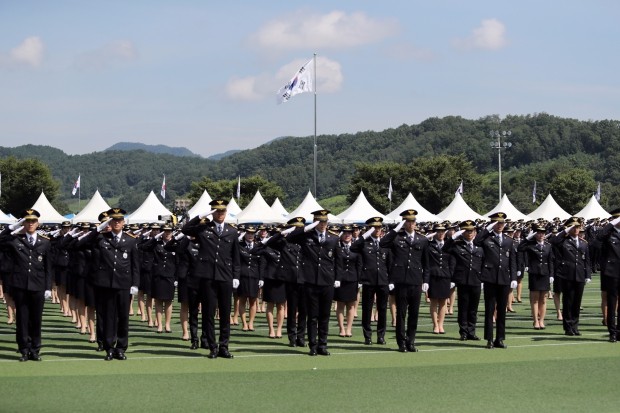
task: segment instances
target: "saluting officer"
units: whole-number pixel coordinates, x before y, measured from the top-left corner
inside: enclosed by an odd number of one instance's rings
[[[16,339],[20,356],[19,361],[33,360],[37,362],[41,360],[39,353],[41,346],[41,330],[44,300],[51,298],[52,278],[52,270],[51,243],[49,239],[37,233],[39,222],[40,213],[32,208],[23,212],[19,221],[6,227],[0,235],[0,246],[5,248],[5,257],[13,261],[13,269],[10,279],[11,294],[15,302],[16,316]]]
[[[397,227],[387,233],[380,241],[380,246],[392,250],[392,262],[389,275],[389,287],[394,288],[397,308],[396,333],[398,348],[399,352],[417,352],[418,350],[414,343],[417,330],[421,292],[427,292],[429,287],[428,262],[428,241],[426,237],[416,232],[416,222],[417,210],[409,209],[401,212],[402,221]],[[404,231],[399,230],[404,227]]]
[[[596,238],[601,244],[601,282],[605,287],[607,294],[607,325],[610,336],[609,341],[613,343],[617,341],[618,335],[618,328],[617,324],[620,316],[617,317],[616,310],[620,315],[620,309],[617,304],[618,298],[620,294],[620,208],[610,211],[613,219],[607,224],[597,233]]]

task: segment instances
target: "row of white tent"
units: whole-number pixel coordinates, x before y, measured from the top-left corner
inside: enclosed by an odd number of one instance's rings
[[[437,214],[430,213],[409,193],[405,200],[389,214],[383,215],[370,205],[362,190],[355,202],[339,215],[329,215],[329,222],[341,224],[364,223],[368,218],[381,216],[387,224],[401,221],[400,212],[409,209],[418,210],[418,220],[422,222],[437,221],[449,221],[454,222],[469,219],[485,219],[490,215],[499,211],[506,213],[511,220],[535,220],[541,218],[549,221],[557,218],[564,220],[572,216],[559,206],[550,194],[540,206],[529,214],[523,214],[515,208],[505,194],[497,206],[483,216],[479,214],[469,207],[460,194],[456,193],[454,199],[444,210]],[[226,222],[236,224],[257,223],[273,224],[286,222],[295,217],[302,216],[308,221],[312,221],[312,211],[323,209],[310,192],[296,209],[289,214],[277,198],[270,207],[258,190],[250,203],[242,210],[233,197],[229,202]],[[141,206],[126,217],[126,223],[151,223],[164,221],[159,218],[173,214],[159,200],[152,190]],[[93,196],[82,210],[70,219],[73,223],[82,222],[96,223],[101,212],[111,208],[97,190]],[[68,220],[55,210],[43,192],[32,207],[41,213],[40,222],[54,224]],[[607,218],[611,215],[603,209],[593,195],[587,205],[574,215],[586,219]],[[206,190],[188,212],[190,219],[209,210],[212,199]],[[15,223],[15,217],[7,216],[0,210],[0,223]]]

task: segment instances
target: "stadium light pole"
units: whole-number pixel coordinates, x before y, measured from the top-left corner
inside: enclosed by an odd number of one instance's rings
[[[499,203],[502,199],[502,189],[501,166],[501,150],[509,148],[512,146],[512,142],[501,142],[502,137],[505,139],[511,136],[512,132],[510,130],[506,131],[506,130],[501,131],[497,130],[490,130],[489,136],[496,139],[495,141],[491,141],[490,145],[492,149],[498,149],[498,169],[499,173],[498,177],[499,189]]]

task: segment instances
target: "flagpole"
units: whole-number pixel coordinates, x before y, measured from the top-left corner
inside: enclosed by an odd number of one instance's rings
[[[314,61],[314,169],[313,167],[314,173],[314,193],[315,199],[318,198],[317,187],[317,94],[316,89],[317,91],[316,76],[316,54],[315,52],[313,57]]]
[[[78,186],[78,212],[80,212],[81,208],[81,173],[79,173],[79,176],[80,182]]]

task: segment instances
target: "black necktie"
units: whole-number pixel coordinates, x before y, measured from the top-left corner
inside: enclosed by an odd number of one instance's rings
[[[218,223],[217,228],[217,234],[220,235],[221,235],[222,231],[222,225],[219,225]]]
[[[31,236],[29,238],[29,244],[32,246],[34,246],[35,242],[35,238]]]

